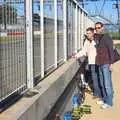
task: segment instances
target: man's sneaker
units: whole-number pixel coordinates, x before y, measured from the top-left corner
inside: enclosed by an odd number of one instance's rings
[[[99,105],[103,105],[105,103],[101,100],[98,100],[97,103]]]
[[[107,104],[103,104],[101,107],[101,109],[111,108],[111,106]]]

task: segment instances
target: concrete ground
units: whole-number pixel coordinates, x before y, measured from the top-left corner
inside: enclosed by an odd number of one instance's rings
[[[116,44],[120,44],[120,40],[114,40],[113,43]]]
[[[86,115],[85,115],[79,120],[119,120],[120,118],[119,119],[120,115],[120,61],[119,61],[113,65],[112,79],[114,91],[114,98],[113,100],[114,104],[112,108],[106,109],[101,109],[99,104],[98,106],[96,103],[97,99],[93,99],[92,96],[93,95],[91,95],[87,93],[86,92],[86,96],[85,103],[83,104],[88,104],[92,106],[92,114]]]

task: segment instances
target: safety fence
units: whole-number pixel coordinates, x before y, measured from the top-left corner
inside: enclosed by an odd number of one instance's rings
[[[76,0],[18,0],[0,0],[0,104],[9,97],[15,93],[20,94],[29,88],[31,88],[38,84],[46,75],[54,70],[66,61],[79,50],[82,48],[83,42],[83,38],[86,28],[94,25],[94,22],[88,17],[88,13],[80,6]]]

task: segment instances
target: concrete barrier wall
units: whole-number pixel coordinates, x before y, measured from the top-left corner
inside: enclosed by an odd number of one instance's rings
[[[0,120],[43,120],[43,119],[50,111],[54,104],[62,93],[68,84],[70,82],[77,71],[79,67],[78,61],[77,63],[74,59],[72,59],[68,61],[58,69],[55,71],[42,81],[40,83],[36,88],[39,92],[40,93],[32,97],[28,98],[24,97],[15,104],[5,111],[0,115]]]

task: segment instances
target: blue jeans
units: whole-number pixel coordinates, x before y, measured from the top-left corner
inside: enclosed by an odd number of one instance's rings
[[[109,64],[105,64],[103,65],[99,65],[99,71],[100,83],[103,97],[102,98],[104,102],[105,103],[111,106],[113,105],[113,100],[112,102],[113,96],[113,90],[111,76],[111,71],[109,69]]]
[[[91,72],[91,77],[93,84],[93,96],[98,96],[96,97],[102,98],[99,84],[99,80],[98,75],[99,71],[98,70],[98,66],[96,65],[89,65],[89,68]]]

